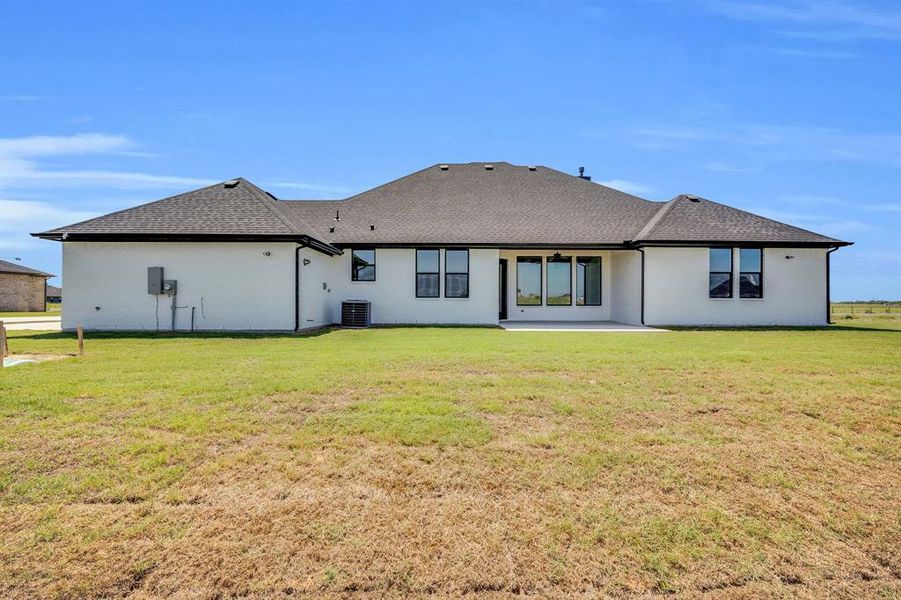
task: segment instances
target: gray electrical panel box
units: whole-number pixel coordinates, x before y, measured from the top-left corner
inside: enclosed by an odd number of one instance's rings
[[[148,267],[148,294],[155,295],[159,295],[163,293],[163,267]]]

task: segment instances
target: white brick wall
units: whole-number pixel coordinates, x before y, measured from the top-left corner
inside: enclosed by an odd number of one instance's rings
[[[66,293],[62,316],[63,329],[73,329],[79,324],[88,329],[119,330],[156,330],[158,317],[160,330],[169,330],[171,322],[170,300],[168,296],[155,296],[147,294],[147,267],[163,266],[165,279],[177,279],[178,291],[176,329],[190,329],[191,307],[195,309],[195,328],[199,330],[294,330],[294,244],[285,242],[274,243],[142,242],[117,243],[107,242],[63,242],[63,273]]]
[[[693,248],[646,248],[645,283],[645,323],[651,325],[825,325],[827,321],[826,310],[826,249],[766,248],[763,257],[763,299],[738,298],[739,253],[737,247],[733,254],[735,291],[731,299],[710,299],[708,290],[709,270],[709,253],[706,247]]]
[[[328,277],[332,290],[329,297],[333,322],[340,322],[340,302],[346,299],[362,299],[371,301],[373,323],[384,324],[496,324],[498,320],[498,251],[494,249],[470,249],[469,262],[469,298],[444,298],[444,251],[440,252],[441,269],[440,298],[416,298],[415,290],[416,272],[415,250],[411,248],[378,248],[376,252],[376,282],[351,282],[351,250],[346,250],[344,255],[332,258],[322,257],[332,265]]]

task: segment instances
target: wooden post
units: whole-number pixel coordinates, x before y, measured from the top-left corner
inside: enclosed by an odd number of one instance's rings
[[[4,325],[2,321],[0,321],[0,367],[4,366],[3,365],[3,360],[7,354],[7,341],[6,330]]]
[[[84,334],[82,326],[78,325],[76,330],[77,334],[78,350],[78,355],[80,356],[84,354]]]

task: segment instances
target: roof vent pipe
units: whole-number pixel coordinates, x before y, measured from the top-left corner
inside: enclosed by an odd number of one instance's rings
[[[492,164],[485,164],[484,167],[485,170],[490,171],[494,169],[494,168]]]
[[[589,181],[591,180],[591,176],[588,176],[584,175],[585,168],[581,165],[578,169],[579,173],[578,177],[583,179]]]
[[[440,164],[439,166],[440,170],[445,171],[446,171],[449,169],[449,165],[445,164]]]

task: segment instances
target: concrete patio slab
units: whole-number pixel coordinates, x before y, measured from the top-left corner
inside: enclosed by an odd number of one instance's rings
[[[57,316],[43,317],[31,316],[33,317],[6,317],[0,318],[7,330],[30,330],[61,331],[61,317]]]
[[[531,331],[560,332],[588,331],[593,332],[665,332],[669,330],[638,325],[633,325],[611,321],[501,321],[500,326],[504,329],[510,331]]]

